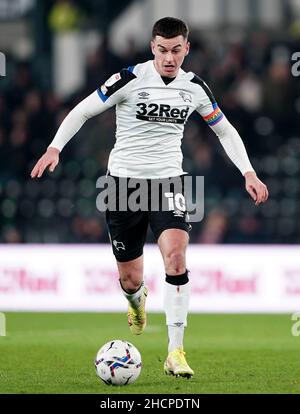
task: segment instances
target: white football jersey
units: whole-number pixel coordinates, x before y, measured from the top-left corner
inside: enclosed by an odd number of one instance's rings
[[[125,69],[111,77],[97,92],[104,103],[110,106],[116,105],[116,141],[109,158],[108,169],[111,175],[141,178],[163,178],[177,176],[183,174],[182,161],[181,141],[183,137],[185,123],[194,110],[198,110],[203,117],[212,114],[214,123],[222,118],[222,113],[218,108],[212,95],[206,84],[192,72],[185,73],[181,68],[176,78],[166,85],[154,66],[153,60]]]
[[[181,68],[175,79],[166,84],[155,68],[153,60],[124,69],[113,75],[98,89],[73,108],[62,123],[49,147],[55,147],[61,151],[68,141],[72,138],[88,119],[95,116],[116,105],[116,141],[109,158],[108,165],[108,171],[112,176],[139,178],[166,178],[184,174],[182,167],[182,158],[181,144],[185,124],[192,112],[196,110],[217,135],[227,154],[232,161],[242,173],[253,170],[242,140],[237,131],[225,117],[218,106],[210,90],[203,80],[191,72],[186,73]]]

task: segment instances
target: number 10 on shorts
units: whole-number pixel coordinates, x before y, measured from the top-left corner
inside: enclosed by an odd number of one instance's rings
[[[168,203],[169,211],[171,211],[175,210],[175,208],[181,211],[186,211],[186,205],[184,196],[180,193],[176,193],[174,198],[174,193],[172,192],[165,192],[164,194],[167,199],[168,199]],[[175,207],[174,205],[175,202]]]

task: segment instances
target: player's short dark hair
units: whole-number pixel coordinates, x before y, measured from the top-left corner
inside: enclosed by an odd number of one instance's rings
[[[187,25],[181,20],[176,18],[170,17],[164,17],[156,22],[153,27],[152,32],[152,39],[153,39],[158,35],[168,39],[181,35],[187,40],[188,36],[189,30]]]

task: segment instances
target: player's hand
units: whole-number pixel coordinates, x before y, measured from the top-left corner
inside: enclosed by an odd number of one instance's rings
[[[43,174],[46,168],[49,167],[49,172],[53,172],[59,161],[59,155],[60,151],[57,149],[53,147],[49,147],[42,157],[38,160],[33,169],[31,172],[31,178],[36,178],[34,177],[40,178]]]
[[[244,174],[245,180],[245,186],[247,191],[255,202],[256,207],[257,206],[261,203],[263,203],[267,201],[269,195],[267,187],[261,180],[259,180],[254,171],[249,171]]]

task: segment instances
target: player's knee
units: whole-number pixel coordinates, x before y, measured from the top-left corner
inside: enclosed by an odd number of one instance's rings
[[[121,276],[120,279],[121,284],[124,290],[128,293],[132,293],[138,290],[142,282],[142,278],[141,276],[134,273],[135,272],[129,272],[131,273],[126,273]]]
[[[175,275],[184,273],[186,269],[185,268],[185,252],[179,249],[173,249],[168,252],[165,256],[165,261],[166,273],[170,275]]]

